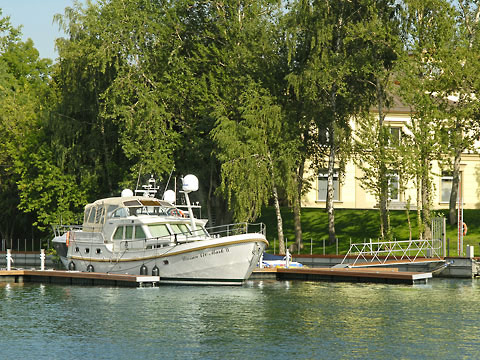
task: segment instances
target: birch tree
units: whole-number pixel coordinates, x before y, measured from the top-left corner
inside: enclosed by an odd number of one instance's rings
[[[442,102],[438,95],[438,80],[441,75],[441,71],[439,67],[441,60],[438,55],[442,50],[445,42],[449,42],[452,37],[448,35],[455,29],[451,21],[452,6],[449,2],[441,0],[432,0],[424,1],[412,0],[404,2],[403,35],[403,40],[407,50],[400,60],[398,76],[399,84],[399,93],[404,102],[411,106],[411,123],[408,128],[412,134],[412,145],[410,149],[414,162],[417,191],[417,212],[419,227],[419,237],[428,239],[432,236],[430,227],[433,184],[432,183],[432,161],[440,156],[441,150],[439,146],[437,124],[443,119]]]
[[[357,50],[356,43],[345,41],[352,35],[350,31],[357,22],[363,21],[363,8],[361,2],[340,1],[330,2],[318,2],[306,0],[299,0],[291,5],[288,37],[290,53],[289,57],[292,71],[288,76],[288,81],[297,97],[304,105],[306,124],[314,124],[313,129],[305,126],[309,131],[313,130],[319,138],[324,138],[327,150],[326,159],[328,172],[326,209],[328,213],[328,228],[330,244],[335,241],[334,189],[333,181],[336,168],[341,171],[349,145],[350,133],[349,119],[359,110],[363,97],[365,85],[354,71]],[[310,154],[311,158],[323,159],[323,154]]]

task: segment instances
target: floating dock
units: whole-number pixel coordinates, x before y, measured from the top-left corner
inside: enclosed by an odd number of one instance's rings
[[[157,286],[160,282],[160,276],[135,275],[119,274],[113,274],[89,272],[68,271],[54,270],[0,270],[0,282],[20,283],[33,282],[74,285],[103,286],[134,287],[140,287]]]
[[[257,279],[274,278],[278,280],[293,280],[316,281],[347,282],[368,282],[394,284],[419,284],[426,283],[428,279],[432,278],[432,273],[428,272],[424,273],[418,272],[400,272],[395,268],[287,268],[265,268],[265,269],[256,269],[252,275],[251,279]]]

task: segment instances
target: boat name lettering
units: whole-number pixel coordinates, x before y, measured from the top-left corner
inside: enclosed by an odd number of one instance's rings
[[[219,249],[216,249],[206,252],[200,254],[200,258],[201,256],[203,258],[208,256],[222,254],[227,253],[231,250],[228,248],[223,248]]]
[[[198,253],[197,255],[183,256],[182,259],[184,261],[194,260],[199,258],[199,257]]]

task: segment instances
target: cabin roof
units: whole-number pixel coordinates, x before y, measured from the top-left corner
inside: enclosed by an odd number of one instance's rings
[[[131,196],[127,197],[115,197],[100,199],[92,203],[86,205],[85,209],[95,206],[113,205],[119,207],[142,206],[157,206],[172,207],[173,205],[166,201],[150,197],[138,196]]]

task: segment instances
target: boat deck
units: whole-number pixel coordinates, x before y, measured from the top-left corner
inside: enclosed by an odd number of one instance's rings
[[[50,270],[0,270],[0,282],[20,283],[35,282],[74,285],[105,286],[139,287],[150,286],[155,286],[159,284],[160,280],[159,276],[130,275],[124,274],[113,274],[89,272]]]

